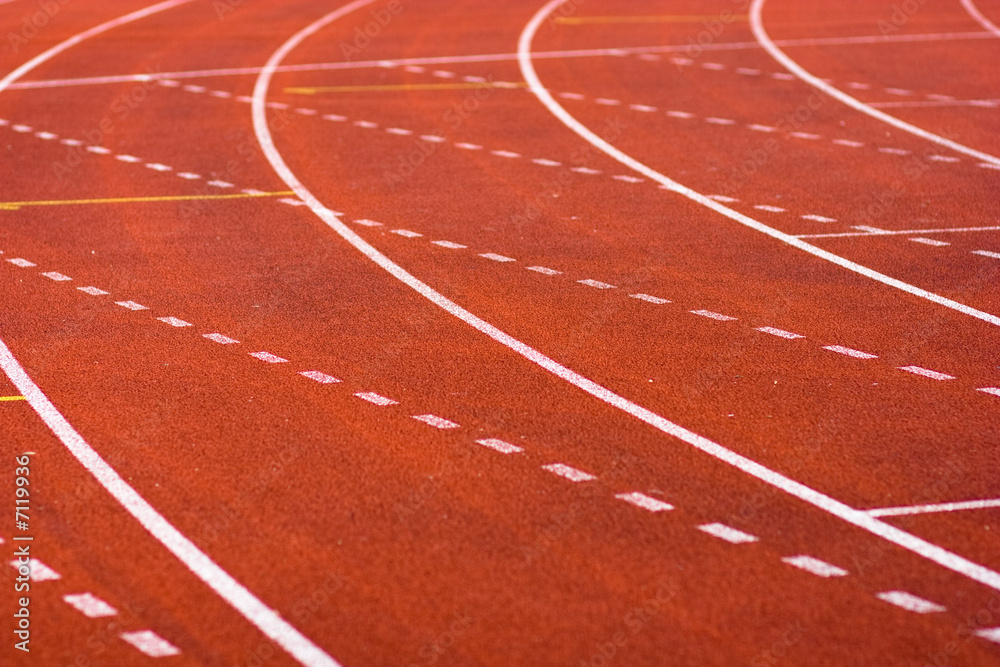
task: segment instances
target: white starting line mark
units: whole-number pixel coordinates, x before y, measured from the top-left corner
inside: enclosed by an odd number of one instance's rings
[[[478,256],[494,261],[499,262],[513,262],[517,261],[516,259],[498,254],[494,253],[483,253]]]
[[[31,581],[40,582],[57,580],[61,579],[61,575],[40,561],[34,558],[28,558],[29,577]],[[17,570],[24,565],[17,559],[10,561],[10,565]]]
[[[855,358],[862,359],[872,359],[877,358],[877,355],[864,352],[850,348],[838,345],[823,346],[824,349]]]
[[[825,223],[834,222],[837,220],[835,219],[819,215],[811,214],[807,214],[800,216],[803,219]]]
[[[997,396],[1000,396],[1000,388],[990,387],[983,387],[975,390],[982,392]]]
[[[915,242],[931,246],[940,247],[949,246],[951,243],[933,239],[926,238],[920,237],[909,238],[910,242]]]
[[[130,300],[128,301],[124,301],[116,302],[116,304],[130,310],[136,311],[141,310],[148,310],[147,307]]]
[[[84,287],[77,287],[78,290],[93,296],[106,295],[110,293],[99,288],[92,286],[86,286]]]
[[[541,266],[531,266],[526,268],[528,270],[546,275],[559,275],[563,272],[560,271]]]
[[[971,254],[975,254],[977,255],[1000,259],[1000,253],[996,252],[989,251],[983,250],[976,250],[971,252]]]
[[[392,399],[385,397],[373,392],[360,392],[354,394],[354,396],[361,399],[380,406],[398,405],[398,402]]]
[[[55,281],[59,282],[64,281],[68,281],[72,280],[71,278],[62,274],[58,272],[47,272],[40,274],[43,276]]]
[[[403,229],[395,229],[390,232],[407,238],[414,238],[424,236],[421,233],[409,230]]]
[[[691,310],[690,313],[713,319],[721,321],[729,321],[736,320],[737,318],[706,310]]]
[[[425,414],[423,415],[413,415],[412,418],[439,429],[449,429],[458,428],[460,425],[454,422],[432,414]]]
[[[132,645],[141,652],[150,657],[165,657],[177,655],[181,653],[179,649],[161,637],[151,630],[138,631],[123,633],[120,635],[122,639]]]
[[[675,508],[670,504],[638,492],[616,494],[615,497],[619,499],[651,512],[667,511]]]
[[[927,369],[917,366],[906,366],[897,368],[901,370],[928,378],[942,381],[955,379],[955,377],[947,374]]]
[[[445,240],[438,240],[436,241],[432,241],[432,243],[441,247],[452,249],[464,249],[468,246]]]
[[[922,614],[941,612],[945,611],[945,607],[903,591],[889,591],[876,594],[877,598],[883,601],[897,606],[909,611]]]
[[[1000,507],[1000,499],[990,499],[988,500],[976,500],[911,506],[880,508],[872,509],[865,512],[871,516],[899,516],[932,513],[968,510],[994,508]]]
[[[214,342],[221,344],[236,344],[240,342],[235,339],[231,338],[220,333],[210,333],[208,334],[204,334],[203,337]]]
[[[333,376],[314,370],[312,371],[300,371],[299,375],[323,384],[337,383],[341,382],[341,380]]]
[[[593,481],[597,477],[590,474],[562,463],[557,463],[542,466],[543,469],[574,482]]]
[[[628,295],[632,298],[652,303],[659,304],[670,303],[669,300],[650,295],[643,293],[637,293]]]
[[[509,454],[523,452],[522,448],[499,439],[491,438],[489,439],[485,439],[475,440],[476,443],[505,454]]]
[[[179,328],[183,327],[194,326],[190,323],[175,317],[167,316],[168,317],[163,317],[155,318],[160,321],[175,327]]]
[[[71,606],[89,618],[99,618],[117,615],[117,610],[113,607],[97,597],[89,593],[63,595],[63,600]]]
[[[766,333],[779,337],[791,340],[796,339],[804,338],[804,336],[773,327],[767,326],[763,327],[758,327],[757,330]]]
[[[758,541],[758,537],[720,523],[698,525],[698,529],[708,534],[736,545],[737,544],[749,543]]]
[[[250,353],[248,355],[268,363],[287,363],[289,360],[265,351],[260,351],[254,353]]]
[[[576,281],[580,284],[589,286],[594,287],[600,289],[612,289],[616,287],[616,286],[610,284],[595,280],[591,279],[585,279]]]
[[[786,563],[815,575],[826,578],[846,576],[849,573],[843,569],[821,560],[805,555],[799,555],[797,556],[782,558],[781,560]]]
[[[755,205],[753,208],[764,211],[777,213],[781,213],[787,211],[784,208],[771,205]]]

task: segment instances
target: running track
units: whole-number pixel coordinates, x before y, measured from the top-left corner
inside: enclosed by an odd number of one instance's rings
[[[911,2],[675,1],[248,3],[198,0],[39,3],[0,1],[0,134],[4,151],[0,197],[0,408],[5,502],[14,507],[16,456],[30,456],[30,527],[0,524],[4,569],[2,664],[31,665],[1000,665],[1000,292],[1000,29],[996,0]],[[30,654],[15,649],[15,550],[31,535]]]

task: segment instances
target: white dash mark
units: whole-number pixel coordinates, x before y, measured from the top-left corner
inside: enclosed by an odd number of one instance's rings
[[[46,272],[41,274],[43,276],[55,281],[60,282],[73,280],[71,278],[62,274],[58,272]]]
[[[721,125],[735,125],[735,120],[723,118],[713,117],[708,117],[703,120],[707,123]]]
[[[766,333],[779,337],[791,340],[796,339],[804,338],[804,336],[797,334],[773,327],[767,326],[757,328],[757,330]]]
[[[982,387],[975,390],[985,393],[1000,397],[1000,388],[992,387]]]
[[[35,267],[36,264],[26,259],[22,258],[14,258],[6,260],[10,263],[15,265],[19,267],[26,268]]]
[[[659,304],[670,303],[669,300],[647,294],[643,293],[637,293],[628,295],[632,298],[652,303]]]
[[[137,163],[142,161],[142,159],[138,157],[126,154],[120,154],[116,155],[116,159],[127,163]]]
[[[294,111],[299,114],[308,116],[317,115],[318,111],[314,109],[304,108],[296,108]]]
[[[895,95],[906,96],[911,95],[912,91],[904,89],[896,88],[885,88],[885,92]]]
[[[795,79],[794,75],[780,72],[775,73],[771,73],[771,77],[775,79],[782,80],[791,81]]]
[[[748,75],[755,76],[761,74],[761,70],[757,69],[750,68],[738,67],[735,71],[740,74],[744,75]]]
[[[616,494],[615,497],[619,499],[651,512],[657,512],[675,509],[672,505],[657,499],[638,492],[631,492],[629,493]]]
[[[582,174],[593,175],[600,174],[602,171],[586,167],[576,167],[571,169],[571,171]]]
[[[395,229],[390,232],[407,238],[415,238],[424,236],[421,233],[409,230],[403,229]]]
[[[141,310],[148,310],[147,307],[130,300],[128,301],[124,301],[116,302],[116,304],[130,310],[136,311]]]
[[[235,187],[233,183],[228,182],[220,180],[207,181],[207,185],[220,188],[230,188]]]
[[[437,135],[420,135],[420,139],[424,141],[435,143],[442,143],[446,141],[444,137]]]
[[[157,171],[163,172],[167,171],[171,171],[172,169],[171,167],[160,163],[147,163],[145,166],[150,169]]]
[[[117,610],[113,607],[97,597],[89,593],[63,595],[63,600],[71,606],[89,618],[99,618],[117,615]]]
[[[204,92],[208,89],[204,86],[198,85],[183,85],[183,89],[190,92],[194,92],[199,93]]]
[[[354,394],[354,396],[363,400],[381,406],[395,405],[399,403],[392,399],[385,397],[373,392],[360,392]]]
[[[359,120],[352,122],[355,126],[367,129],[374,129],[378,127],[378,124],[374,122],[363,120]]]
[[[761,132],[765,132],[769,133],[777,131],[777,127],[763,125],[759,124],[748,124],[746,127],[751,130]]]
[[[515,152],[503,150],[494,150],[489,152],[497,156],[509,158],[518,158],[522,157],[521,154]]]
[[[347,120],[347,117],[337,114],[326,114],[321,117],[325,120],[336,122],[342,122]]]
[[[581,482],[595,480],[596,476],[590,474],[562,463],[556,463],[543,466],[541,468],[574,482]]]
[[[864,231],[874,233],[883,233],[887,231],[883,229],[871,226],[859,225],[854,225],[853,228],[860,231]]]
[[[293,206],[306,206],[305,202],[293,197],[289,197],[287,198],[281,198],[277,200],[280,204],[281,203]]]
[[[392,128],[386,128],[386,132],[390,134],[401,136],[405,136],[412,135],[413,131],[402,128],[398,128],[394,127]]]
[[[335,377],[322,372],[313,370],[314,371],[300,371],[299,375],[323,384],[338,383],[342,381]]]
[[[788,134],[790,136],[802,139],[811,140],[817,140],[821,138],[821,136],[817,134],[804,132],[792,132]]]
[[[149,657],[165,657],[177,655],[181,653],[179,649],[150,630],[137,631],[122,633],[121,638]]]
[[[517,261],[516,259],[495,253],[483,253],[478,256],[494,261],[499,262],[513,262]]]
[[[912,153],[908,150],[891,147],[882,147],[878,149],[878,151],[885,154],[901,155],[909,155]]]
[[[691,65],[693,62],[693,60],[686,58],[679,57],[675,57],[670,59],[672,63],[680,66]]]
[[[15,131],[21,133],[27,133],[33,131],[33,127],[21,124],[17,124],[10,127]]]
[[[436,70],[431,73],[431,75],[440,78],[455,78],[457,75],[453,72],[441,70]]]
[[[673,110],[667,111],[665,115],[676,118],[687,119],[693,118],[695,115],[687,112]]]
[[[176,175],[179,177],[188,180],[196,180],[201,178],[200,174],[196,174],[191,172],[181,172]]]
[[[630,104],[629,107],[630,109],[643,112],[653,112],[657,111],[657,107],[647,105],[637,104]]]
[[[559,94],[559,96],[566,99],[581,100],[585,99],[585,96],[577,93],[564,92]]]
[[[725,525],[720,523],[698,525],[698,529],[710,535],[734,544],[738,544],[755,542],[759,539],[755,536]]]
[[[236,344],[240,341],[224,335],[220,333],[211,333],[209,334],[204,334],[203,337],[214,342],[221,344]]]
[[[720,71],[725,69],[725,65],[718,63],[711,62],[702,63],[702,68],[715,71]]]
[[[479,150],[483,147],[480,145],[464,142],[461,142],[453,144],[458,148],[466,150]]]
[[[425,414],[423,415],[413,415],[412,418],[439,429],[449,429],[458,428],[460,425],[454,422],[432,414]]]
[[[1000,165],[996,165],[989,163],[982,162],[984,163],[978,163],[977,166],[981,168],[989,169],[994,170],[1000,170]]]
[[[452,249],[464,249],[468,246],[445,240],[438,240],[436,241],[432,241],[432,243],[441,247]]]
[[[836,219],[814,214],[807,214],[800,216],[803,219],[824,223],[835,222]]]
[[[167,316],[163,317],[155,318],[160,321],[170,325],[171,326],[179,328],[183,327],[194,326],[190,323],[175,317]]]
[[[580,284],[589,286],[594,287],[600,289],[612,289],[617,287],[610,284],[595,280],[591,279],[585,279],[576,281]]]
[[[232,98],[232,93],[226,91],[218,90],[214,90],[210,92],[211,96],[225,99]]]
[[[927,156],[927,160],[949,163],[955,163],[960,161],[960,158],[952,156],[946,156],[934,154]]]
[[[39,138],[45,140],[52,140],[58,138],[58,135],[50,132],[40,131],[34,134]]]
[[[531,162],[544,166],[560,166],[563,164],[557,161],[541,158],[536,159],[532,159]]]
[[[477,83],[484,83],[488,81],[485,77],[470,75],[464,76],[462,78],[463,81]]]
[[[80,140],[69,138],[63,140],[59,143],[69,146],[82,146],[84,142]]]
[[[949,246],[951,243],[933,239],[926,238],[920,237],[909,238],[910,242],[915,242],[931,246],[940,247]]]
[[[546,275],[559,275],[563,272],[560,271],[541,266],[531,266],[526,269],[532,271]]]
[[[716,194],[706,196],[710,199],[723,203],[735,203],[741,201],[738,199],[733,197],[722,195]]]
[[[840,139],[836,139],[832,141],[832,143],[843,146],[850,147],[860,147],[864,146],[864,143],[859,141]]]
[[[975,631],[975,635],[996,643],[1000,644],[1000,627],[995,627],[993,628],[987,628]]]
[[[824,346],[823,349],[835,352],[844,355],[860,359],[873,359],[877,358],[877,355],[872,354],[839,345],[831,345],[829,346]]]
[[[260,351],[254,353],[250,353],[248,355],[268,363],[287,363],[289,360],[265,351]]]
[[[353,221],[357,224],[368,227],[377,227],[382,226],[383,223],[368,219],[358,219]]]
[[[877,598],[883,601],[897,606],[912,612],[923,614],[945,611],[945,607],[903,591],[887,591],[876,594]]]
[[[29,577],[31,581],[40,582],[56,580],[61,579],[61,575],[40,561],[34,558],[28,558]],[[17,570],[25,565],[17,559],[10,561],[10,565]]]
[[[505,454],[518,453],[523,451],[522,448],[499,439],[491,438],[476,440],[476,443],[495,450]]]
[[[613,175],[612,178],[619,181],[630,183],[639,183],[643,182],[643,179],[629,175]]]
[[[849,82],[845,85],[849,88],[857,90],[867,90],[871,88],[872,85],[858,82]]]
[[[285,103],[275,102],[269,102],[265,105],[270,108],[283,109],[289,109],[290,105]]]
[[[178,87],[181,85],[179,81],[166,79],[158,79],[158,84],[165,87]]]
[[[97,154],[109,154],[113,151],[105,147],[101,146],[89,146],[85,148],[88,151]]]
[[[92,286],[86,286],[84,287],[77,287],[78,290],[93,296],[106,295],[110,293],[99,288]]]
[[[799,556],[786,557],[781,559],[783,562],[818,576],[826,578],[847,576],[848,572],[841,568],[821,560],[805,555],[797,555]]]
[[[736,320],[737,318],[706,310],[691,310],[690,313],[713,319],[721,321],[729,321]]]
[[[1000,253],[991,251],[981,250],[975,250],[970,252],[973,254],[994,258],[1000,259]]]
[[[403,68],[405,71],[415,73],[424,73],[426,70],[426,68],[419,66],[414,65],[410,65]]]
[[[615,106],[621,104],[620,100],[605,98],[595,98],[594,102],[601,105],[610,106]]]
[[[955,377],[950,375],[927,369],[917,366],[906,366],[902,367],[897,367],[901,370],[932,379],[942,381],[955,379]]]
[[[755,205],[753,208],[764,211],[778,213],[785,212],[786,209],[779,207],[771,205]]]

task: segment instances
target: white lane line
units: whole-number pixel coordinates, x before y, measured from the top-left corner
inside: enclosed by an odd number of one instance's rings
[[[836,139],[831,142],[842,146],[855,148],[864,147],[865,143],[853,140]]]
[[[671,110],[666,112],[665,116],[666,115],[670,117],[685,119],[689,119],[694,117],[694,114],[681,111]]]
[[[734,70],[738,73],[744,75],[756,76],[761,74],[761,70],[752,68],[739,67]]]
[[[361,399],[380,406],[398,405],[398,401],[385,397],[373,392],[360,392],[354,394],[354,396]]]
[[[86,149],[88,151],[97,154],[102,154],[106,155],[112,153],[111,149],[101,146],[87,146]]]
[[[582,482],[595,480],[596,476],[573,467],[560,463],[556,463],[542,466],[542,469],[574,482]]]
[[[390,232],[407,238],[415,238],[424,236],[422,233],[404,229],[395,229]]]
[[[355,222],[353,223],[368,227],[379,227],[384,225],[380,222],[368,219],[358,219],[353,221]]]
[[[531,266],[526,268],[528,270],[546,275],[559,275],[563,272],[556,270],[541,266]]]
[[[721,125],[734,125],[736,121],[731,119],[722,118],[714,117],[705,117],[704,122],[712,124]]]
[[[817,140],[821,138],[821,135],[811,133],[803,132],[790,132],[789,136],[802,139],[811,140]]]
[[[126,301],[114,302],[118,305],[127,309],[135,311],[142,310],[148,310],[148,307],[142,305],[130,300]]]
[[[122,161],[128,163],[137,163],[142,161],[142,159],[138,157],[126,154],[120,154],[115,156],[117,160]]]
[[[903,591],[887,591],[876,594],[877,598],[883,601],[909,611],[922,614],[941,612],[946,611],[945,607]]]
[[[160,85],[166,87],[180,87],[182,84],[178,81],[170,79],[161,79],[156,82]]]
[[[22,133],[26,133],[34,131],[31,126],[20,124],[11,125],[11,129],[17,132]]]
[[[580,100],[585,99],[585,96],[581,94],[568,92],[559,93],[559,96],[565,99]]]
[[[975,390],[982,392],[997,396],[1000,396],[1000,388],[992,387],[983,387]]]
[[[630,104],[629,107],[630,109],[643,112],[655,112],[658,110],[657,107],[647,105],[639,104]]]
[[[316,115],[319,113],[316,109],[302,108],[295,108],[294,111],[299,114],[309,116]]]
[[[117,610],[112,606],[92,594],[88,592],[87,593],[63,595],[63,600],[68,604],[89,618],[99,618],[113,616],[117,614]]]
[[[336,122],[343,122],[347,120],[347,117],[337,114],[326,114],[321,117],[325,120]],[[252,103],[252,97],[251,100]]]
[[[73,280],[71,278],[62,274],[58,272],[52,272],[46,272],[41,274],[41,275],[54,281],[61,282]]]
[[[443,143],[447,141],[445,137],[438,135],[420,135],[419,137],[421,140],[433,143]]]
[[[613,175],[612,178],[619,181],[630,183],[639,183],[643,182],[643,179],[629,175]]]
[[[961,4],[968,14],[984,28],[995,36],[1000,38],[1000,28],[986,17],[978,8],[972,0],[961,0]]]
[[[150,657],[165,657],[178,655],[182,652],[176,647],[161,637],[151,630],[141,630],[143,631],[125,632],[120,635],[122,639],[133,646],[141,652]]]
[[[159,163],[146,163],[145,166],[150,169],[161,172],[171,171],[172,167]]]
[[[292,206],[301,206],[306,205],[301,200],[294,198],[288,197],[290,198],[281,198],[276,201]]]
[[[621,104],[620,100],[605,98],[595,98],[594,102],[601,105],[610,106],[616,106]]]
[[[803,219],[824,223],[835,222],[836,219],[814,214],[807,214],[799,216]]]
[[[163,317],[155,318],[160,321],[170,325],[171,326],[179,328],[183,327],[194,326],[190,323],[175,317],[167,316],[168,317]]]
[[[517,261],[516,259],[495,253],[483,253],[478,255],[479,256],[490,260],[503,263],[504,262],[513,262]]]
[[[845,86],[852,89],[861,90],[866,90],[871,89],[872,86],[870,84],[857,82],[848,82]]]
[[[290,104],[275,102],[268,102],[267,105],[270,108],[280,109],[285,110],[290,108]]]
[[[941,162],[952,163],[960,162],[960,158],[952,156],[930,155],[926,157],[928,160]]]
[[[445,240],[438,240],[436,241],[432,241],[432,244],[438,245],[438,246],[450,249],[464,249],[468,247],[468,246],[460,244]]]
[[[214,342],[221,344],[238,344],[239,341],[230,337],[224,335],[220,333],[211,333],[207,334],[204,334],[203,337]]]
[[[850,348],[838,345],[832,345],[828,346],[824,346],[823,349],[835,352],[844,355],[860,359],[874,359],[879,357],[877,355],[864,352]]]
[[[1000,230],[1000,226],[957,228],[927,229],[895,230],[885,230],[868,227],[856,226],[855,229],[864,229],[869,231],[861,233],[849,232],[845,233],[803,235],[798,236],[795,238],[823,238],[854,237],[880,235],[901,235],[920,234],[943,233],[955,233],[985,231],[995,231]]]
[[[199,93],[204,92],[208,89],[205,86],[192,84],[183,85],[183,89],[189,92]]]
[[[445,78],[455,78],[457,75],[453,72],[441,70],[436,70],[431,73],[434,77]]]
[[[716,194],[707,195],[708,198],[718,202],[729,203],[735,203],[740,201],[739,199],[732,197],[724,195]]]
[[[975,635],[996,643],[1000,644],[1000,627],[995,627],[993,628],[987,628],[975,631]]]
[[[491,150],[490,153],[497,156],[508,158],[519,158],[523,156],[519,153],[505,150]]]
[[[519,453],[523,451],[522,448],[499,439],[493,438],[475,440],[476,443],[505,454]]]
[[[990,499],[988,500],[981,500],[954,502],[908,506],[869,509],[865,512],[872,516],[897,516],[956,511],[992,508],[1000,508],[1000,499]]]
[[[762,11],[765,0],[753,0],[749,13],[750,26],[756,39],[765,50],[775,59],[801,80],[854,109],[870,117],[926,140],[1000,167],[1000,158],[971,148],[903,121],[868,105],[814,76],[793,60],[772,41],[763,26]]]
[[[207,185],[220,188],[231,188],[235,187],[233,183],[228,182],[220,180],[212,180],[207,182]]]
[[[616,287],[616,286],[610,284],[595,280],[591,279],[585,279],[576,281],[580,284],[600,289],[612,289]]]
[[[758,537],[720,523],[711,523],[709,524],[698,525],[698,529],[706,533],[715,537],[734,544],[752,543],[758,541]]]
[[[615,494],[616,498],[652,512],[668,511],[674,509],[674,506],[660,500],[638,492]]]
[[[465,142],[454,143],[454,146],[461,149],[470,150],[481,150],[483,146],[476,144]]]
[[[405,136],[412,135],[413,131],[402,128],[391,127],[393,128],[386,128],[384,131],[390,134],[401,136]]]
[[[541,158],[531,159],[531,162],[544,166],[556,167],[557,166],[562,166],[561,162],[553,160]]]
[[[973,254],[994,258],[1000,259],[1000,253],[991,251],[981,250],[975,250],[970,252]]]
[[[424,414],[422,415],[413,415],[412,418],[439,429],[449,429],[458,428],[461,426],[454,422],[432,414]]]
[[[287,363],[289,360],[265,351],[258,351],[260,352],[249,353],[249,355],[259,360],[269,363]]]
[[[781,213],[786,211],[787,209],[771,205],[756,205],[752,208],[768,212]]]
[[[799,555],[797,556],[781,558],[783,562],[815,575],[826,578],[833,577],[840,577],[848,575],[847,571],[841,568],[821,560],[805,555]]]
[[[578,173],[590,175],[594,175],[601,174],[601,170],[585,167],[576,167],[569,169],[572,171]]]
[[[374,122],[365,120],[355,120],[352,124],[358,127],[369,129],[374,129],[378,128],[378,124]]]
[[[912,242],[916,242],[922,244],[930,246],[939,247],[949,246],[951,244],[947,242],[934,239],[930,239],[921,237],[915,237],[913,238],[907,239]]]
[[[691,310],[690,313],[709,318],[721,321],[732,321],[737,319],[737,318],[706,310]]]
[[[899,367],[897,369],[939,381],[955,379],[955,377],[947,374],[931,370],[917,366],[912,365],[910,366]]]
[[[308,371],[300,371],[299,375],[323,384],[339,383],[341,380],[335,377],[319,371],[312,370]]]
[[[791,340],[804,338],[804,336],[777,328],[768,326],[756,328],[756,330],[779,337]]]
[[[776,132],[777,128],[772,126],[768,126],[759,124],[749,124],[746,126],[749,130],[768,133]]]
[[[647,294],[643,293],[637,293],[628,295],[632,298],[652,303],[659,304],[670,303],[669,300]]]
[[[99,288],[92,286],[86,286],[84,287],[77,287],[78,290],[93,296],[97,296],[106,295],[110,293]]]
[[[720,63],[710,62],[706,62],[701,64],[702,68],[715,71],[720,71],[726,69],[725,65]]]
[[[76,147],[82,146],[84,142],[76,139],[68,138],[69,139],[64,139],[59,142],[65,145]]]
[[[229,99],[233,97],[232,93],[227,91],[219,90],[214,90],[209,93],[213,97]],[[312,113],[316,113],[314,110]]]
[[[794,76],[790,74],[779,72],[773,73],[770,76],[775,79],[789,81],[794,80]]]
[[[58,138],[58,135],[50,132],[43,131],[35,132],[35,136],[43,140],[53,140]],[[121,159],[122,155],[118,158]]]
[[[26,565],[16,558],[10,561],[10,565],[16,570],[18,570],[19,574],[23,572],[22,568],[27,567],[27,573],[31,581],[38,582],[52,581],[61,579],[61,575],[57,572],[42,562],[35,558],[29,558]]]
[[[978,164],[977,163],[977,167],[989,169],[994,170],[1000,170],[1000,164],[995,164],[983,162]]]
[[[906,155],[910,155],[911,151],[906,150],[892,147],[882,147],[878,148],[878,152],[889,154],[904,156]]]
[[[186,180],[196,180],[202,178],[201,175],[195,173],[189,172],[181,172],[176,175],[179,177]]]

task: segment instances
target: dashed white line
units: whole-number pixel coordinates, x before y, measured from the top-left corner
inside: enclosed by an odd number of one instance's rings
[[[803,219],[824,223],[835,222],[836,219],[814,214],[807,214],[799,216]]]
[[[105,147],[101,146],[87,146],[86,149],[88,151],[97,154],[109,154],[113,151]]]
[[[71,278],[62,274],[58,272],[46,272],[41,274],[41,275],[54,281],[60,282],[73,280]]]
[[[154,632],[150,630],[144,630],[140,631],[127,632],[120,635],[122,639],[133,646],[141,652],[150,657],[165,657],[178,655],[182,652],[169,642],[162,638]]]
[[[904,516],[922,514],[970,510],[994,508],[1000,508],[1000,499],[987,499],[983,500],[964,501],[944,503],[908,506],[896,507],[876,508],[865,511],[871,516],[879,517],[886,516]]]
[[[864,143],[859,141],[840,139],[836,139],[832,141],[832,143],[843,146],[850,147],[860,147],[864,146]]]
[[[610,106],[615,106],[621,104],[620,100],[605,98],[595,98],[594,102],[601,105]]]
[[[556,463],[542,466],[543,469],[574,482],[582,482],[595,480],[596,476],[567,465],[560,463]]]
[[[94,286],[86,286],[84,287],[77,287],[78,290],[93,296],[97,296],[106,295],[110,293]]]
[[[483,253],[478,256],[494,261],[499,262],[513,262],[517,261],[516,259],[495,253]]]
[[[440,78],[455,78],[457,75],[453,72],[441,70],[436,70],[431,73],[431,75]]]
[[[898,367],[898,369],[911,373],[939,381],[956,379],[953,376],[913,365],[909,366]]]
[[[435,143],[442,143],[446,141],[444,137],[437,135],[420,135],[420,139],[424,141]]]
[[[871,85],[869,84],[857,82],[846,82],[846,87],[857,90],[867,90],[871,88]]]
[[[822,347],[824,349],[855,358],[862,359],[873,359],[877,358],[877,355],[872,354],[839,345],[830,345]]]
[[[786,212],[786,209],[781,207],[770,205],[763,204],[761,205],[756,205],[752,208],[759,210],[770,212],[779,213]]]
[[[113,616],[117,614],[117,610],[113,607],[99,598],[88,592],[89,593],[63,595],[63,600],[71,606],[89,618],[99,618]]]
[[[145,166],[150,169],[162,172],[171,171],[172,167],[159,163],[147,163]]]
[[[35,558],[29,558],[28,563],[29,577],[31,581],[40,582],[57,580],[61,579],[61,575],[51,568]],[[16,571],[25,565],[18,559],[10,560],[10,564]]]
[[[643,293],[637,293],[628,295],[632,298],[652,303],[659,304],[670,303],[669,300],[647,294]]]
[[[777,328],[768,326],[755,328],[757,330],[772,335],[790,340],[804,338],[804,336]]]
[[[39,138],[45,140],[52,140],[58,138],[58,135],[50,132],[43,131],[39,131],[34,134]]]
[[[983,250],[975,250],[970,252],[973,254],[994,258],[1000,259],[1000,253],[996,252],[989,251]]]
[[[710,62],[706,62],[701,64],[702,68],[715,71],[720,71],[726,69],[725,65],[718,63]]]
[[[769,126],[758,124],[749,124],[745,127],[753,131],[765,132],[769,133],[778,131],[776,127]]]
[[[395,229],[390,232],[407,238],[414,238],[421,237],[424,235],[421,233],[405,229]]]
[[[33,131],[33,127],[21,124],[16,124],[11,126],[11,129],[17,132],[22,133],[27,133]]]
[[[941,612],[946,611],[945,607],[903,591],[887,591],[876,594],[877,598],[883,601],[897,606],[909,611],[922,614]]]
[[[347,117],[337,114],[326,114],[321,117],[325,120],[336,122],[342,122],[347,120]]]
[[[703,120],[707,123],[721,125],[734,125],[736,121],[731,119],[722,118],[716,117],[708,117]]]
[[[651,512],[669,511],[675,508],[670,504],[638,492],[616,494],[615,497],[619,499]]]
[[[707,195],[708,198],[722,203],[735,203],[741,201],[738,199],[730,196],[715,194]]]
[[[641,178],[629,175],[615,175],[611,178],[622,182],[633,183],[640,183],[644,181]]]
[[[180,328],[185,327],[194,326],[190,323],[175,317],[171,316],[167,316],[165,317],[160,317],[156,319],[169,325],[175,327]]]
[[[1000,627],[996,627],[992,628],[987,628],[978,630],[974,632],[975,635],[993,642],[1000,644]]]
[[[64,145],[76,147],[82,146],[84,142],[80,140],[69,138],[59,141]]]
[[[357,224],[368,227],[381,227],[383,223],[368,219],[358,219],[353,221]]]
[[[393,128],[386,128],[385,131],[391,134],[401,136],[405,136],[412,135],[413,131],[402,128],[391,127]]]
[[[323,384],[339,383],[341,380],[335,377],[319,371],[312,370],[310,371],[300,371],[299,375]]]
[[[533,159],[532,158],[531,162],[544,166],[551,166],[553,167],[562,165],[562,163],[557,161],[541,158]]]
[[[148,310],[148,307],[142,305],[130,300],[126,301],[122,301],[116,302],[116,304],[127,309],[135,311],[142,310]]]
[[[907,240],[931,246],[940,247],[948,246],[951,244],[948,242],[942,241],[934,239],[925,238],[921,237],[915,237]]]
[[[475,440],[476,443],[495,450],[502,453],[507,454],[518,453],[524,450],[520,447],[506,442],[500,439],[492,438]]]
[[[690,313],[716,320],[723,321],[729,321],[736,320],[737,318],[706,310],[691,310]]]
[[[293,110],[299,114],[308,116],[317,115],[318,111],[314,109],[306,108],[297,108]]]
[[[379,406],[397,405],[399,402],[373,392],[360,392],[354,394],[354,396],[361,399]]]
[[[526,268],[528,270],[546,275],[559,275],[563,272],[542,266],[531,266]]]
[[[885,88],[885,92],[895,95],[906,96],[911,95],[912,91],[904,89],[894,88]]]
[[[200,174],[196,174],[191,172],[181,172],[176,175],[179,177],[188,180],[196,180],[201,178]]]
[[[207,182],[207,185],[220,188],[231,188],[235,187],[233,183],[228,182],[220,180],[212,180]]]
[[[630,109],[643,112],[653,112],[657,111],[657,107],[647,105],[639,104],[630,104],[629,107]]]
[[[783,562],[818,576],[826,578],[846,576],[848,572],[841,568],[821,560],[805,555],[797,555],[799,556],[786,557],[781,559]]]
[[[351,123],[356,126],[367,129],[373,129],[378,128],[378,124],[374,122],[363,120],[358,120]]]
[[[678,111],[674,110],[666,111],[666,115],[670,117],[685,119],[689,119],[694,117],[694,114],[686,112]]]
[[[698,529],[708,534],[736,545],[737,544],[749,543],[758,541],[758,537],[720,523],[711,523],[709,524],[698,525]]]
[[[210,333],[208,334],[204,334],[203,337],[214,342],[221,344],[236,344],[240,341],[224,335],[220,333]]]
[[[756,76],[761,74],[761,70],[757,69],[749,68],[739,67],[734,70],[739,74],[746,75]]]
[[[126,154],[120,154],[115,156],[115,159],[128,163],[137,163],[142,161],[142,159],[138,157]]]
[[[610,284],[595,280],[591,279],[584,279],[576,281],[580,284],[601,289],[612,289],[616,287],[616,286]]]
[[[204,92],[208,89],[205,86],[189,84],[190,85],[184,85],[183,89],[189,92],[193,92],[198,93]]]
[[[258,351],[260,352],[249,353],[249,355],[259,360],[269,363],[287,363],[289,360],[265,351]]]
[[[585,99],[585,96],[581,94],[567,92],[563,92],[558,94],[561,98],[576,100],[581,100]]]
[[[449,429],[458,428],[460,425],[454,422],[432,414],[424,414],[422,415],[413,415],[412,418],[439,429]]]
[[[928,160],[949,163],[955,163],[960,161],[960,158],[952,156],[946,156],[934,154],[926,156]]]
[[[466,142],[460,142],[454,144],[455,147],[466,150],[481,150],[483,146]]]
[[[813,133],[801,132],[792,132],[788,134],[790,136],[802,139],[811,140],[817,140],[821,138],[821,136]]]
[[[210,92],[210,95],[219,98],[232,98],[233,95],[230,92],[221,90],[214,90]],[[315,111],[312,113],[316,113]]]
[[[438,240],[436,241],[432,241],[432,243],[441,247],[452,249],[464,249],[468,246],[445,240]]]
[[[494,150],[489,153],[498,156],[508,158],[518,158],[522,157],[521,154],[515,152],[504,150]]]
[[[887,154],[900,155],[909,155],[912,153],[908,150],[891,147],[882,147],[878,148],[879,152]]]
[[[982,387],[975,390],[996,396],[1000,396],[1000,388],[992,387]]]
[[[596,175],[602,173],[601,171],[596,169],[585,167],[575,167],[570,169],[572,171],[578,173],[590,175]]]

